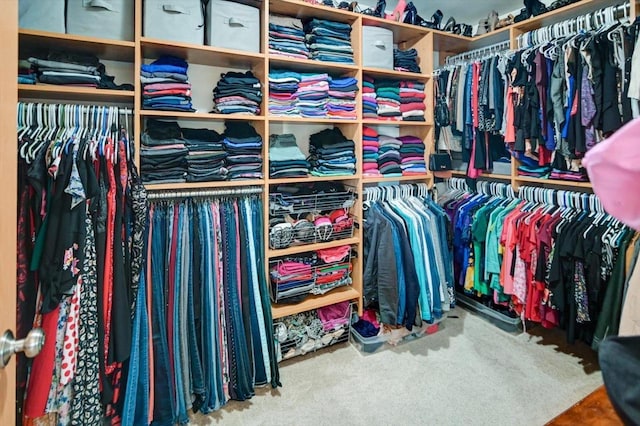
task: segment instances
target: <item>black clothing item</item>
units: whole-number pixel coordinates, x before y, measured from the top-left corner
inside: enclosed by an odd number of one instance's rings
[[[148,119],[147,122],[146,132],[151,138],[160,140],[165,139],[178,139],[182,137],[182,130],[177,122],[164,121],[153,119]]]
[[[631,337],[611,337],[601,342],[599,350],[599,360],[607,393],[617,413],[626,425],[640,425],[640,335]]]
[[[191,141],[218,142],[223,141],[223,136],[214,130],[206,129],[201,129],[181,128],[182,136],[183,138]]]

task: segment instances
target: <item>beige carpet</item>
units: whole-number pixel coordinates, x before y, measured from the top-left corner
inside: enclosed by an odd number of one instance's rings
[[[504,332],[475,315],[458,308],[450,313],[441,330],[436,334],[370,355],[364,356],[350,345],[345,344],[285,363],[281,368],[282,388],[276,390],[260,389],[257,396],[247,403],[231,402],[222,410],[206,418],[200,417],[193,419],[195,424],[254,425],[534,425],[542,425],[596,389],[602,382],[596,363],[596,356],[584,345],[566,347],[562,332],[536,328],[529,334],[512,335]]]

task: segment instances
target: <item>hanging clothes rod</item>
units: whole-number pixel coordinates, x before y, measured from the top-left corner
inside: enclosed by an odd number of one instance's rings
[[[407,197],[416,194],[420,196],[426,196],[429,192],[428,185],[423,183],[417,183],[413,184],[403,184],[364,188],[364,202],[371,201],[385,200],[394,198]]]
[[[225,189],[205,190],[183,191],[160,190],[156,191],[152,190],[148,194],[147,198],[151,200],[185,198],[204,197],[215,197],[235,195],[244,195],[259,194],[263,192],[263,187],[246,187],[244,188],[233,188]]]
[[[556,39],[575,35],[583,31],[599,30],[622,20],[629,21],[630,17],[630,3],[628,2],[615,6],[611,6],[604,8],[579,16],[534,30],[522,34],[517,37],[517,43],[519,49],[535,46]]]
[[[501,42],[488,46],[461,53],[457,55],[447,57],[445,61],[445,65],[450,65],[458,61],[463,61],[480,58],[484,56],[501,52],[510,49],[510,40],[506,40]]]

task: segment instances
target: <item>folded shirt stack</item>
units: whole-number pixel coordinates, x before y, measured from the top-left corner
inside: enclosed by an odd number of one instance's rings
[[[401,158],[400,149],[402,145],[401,141],[395,138],[383,135],[379,135],[378,167],[381,174],[385,177],[402,177]]]
[[[549,178],[554,179],[574,181],[581,182],[585,182],[589,181],[588,175],[585,168],[579,171],[562,170],[553,168],[549,177]]]
[[[310,165],[305,156],[297,145],[295,136],[292,134],[274,135],[270,135],[269,146],[269,174],[271,178],[300,177],[304,177],[308,176]]]
[[[296,18],[270,15],[269,24],[269,53],[301,59],[309,59],[309,50],[306,44],[305,34],[303,28],[302,21]]]
[[[394,69],[398,71],[405,71],[409,72],[420,73],[421,70],[418,64],[418,55],[416,49],[412,49],[414,48],[404,51],[398,49],[394,49]]]
[[[370,177],[377,177],[381,176],[378,166],[379,152],[379,135],[375,129],[365,126],[363,129],[363,175]]]
[[[549,166],[536,166],[522,165],[518,167],[518,175],[521,176],[541,178],[548,179],[553,168]]]
[[[351,119],[356,119],[356,95],[358,88],[357,79],[350,77],[344,78],[330,78],[329,83],[329,99],[326,107],[328,117],[332,118]]]
[[[192,106],[191,89],[187,74],[188,66],[187,62],[180,58],[168,56],[164,56],[149,64],[144,64],[141,68],[141,80],[143,91],[143,109],[148,109],[170,111],[178,111],[195,112]]]
[[[147,128],[141,138],[141,148],[140,152],[141,164],[141,175],[145,183],[181,183],[186,182],[188,169],[187,158],[188,151],[179,126],[174,122],[167,122],[150,119],[147,123]]]
[[[303,73],[296,93],[297,101],[296,106],[299,113],[302,117],[327,117],[327,105],[329,98],[329,80],[330,78],[328,74],[323,74]]]
[[[363,86],[363,92],[362,96],[363,102],[363,117],[366,119],[378,119],[378,109],[376,89],[374,80],[372,78],[364,77]]]
[[[400,82],[395,80],[387,80],[381,79],[375,81],[378,118],[388,120],[401,120],[402,116],[400,105]]]
[[[240,179],[263,179],[262,166],[262,146],[263,142],[262,138],[249,123],[240,121],[225,121],[224,144],[228,155],[226,161],[229,179],[233,180]]]
[[[18,84],[36,84],[36,73],[30,62],[26,60],[20,60],[18,66],[18,81],[17,79]]]
[[[400,99],[400,108],[403,121],[425,121],[425,112],[426,108],[425,101],[425,85],[426,84],[414,81],[401,81],[399,91]]]
[[[58,85],[68,85],[86,87],[98,87],[100,83],[101,77],[98,68],[99,63],[97,58],[89,56],[80,61],[69,60],[65,61],[63,57],[59,60],[51,59],[42,59],[31,57],[28,60],[37,73],[39,82],[42,83]]]
[[[188,151],[187,156],[187,182],[200,182],[219,181],[226,180],[228,172],[225,166],[225,160],[228,153],[224,150],[223,137],[215,131],[207,129],[197,129],[181,128],[182,135]]]
[[[245,72],[228,72],[221,75],[221,78],[213,92],[214,112],[224,114],[238,114],[259,115],[261,111],[260,107],[262,102],[262,88],[260,82],[250,70]]]
[[[406,176],[425,175],[427,171],[425,160],[425,147],[422,140],[414,136],[402,136],[397,138],[402,144],[400,148],[401,164],[402,174]]]
[[[298,87],[302,77],[299,73],[287,71],[270,71],[268,78],[269,82],[269,114],[276,116],[298,116],[297,101],[297,97]]]
[[[310,58],[315,60],[353,64],[354,62],[350,36],[352,28],[349,24],[313,18],[308,20],[304,21],[304,28],[306,35],[306,42],[310,52]]]
[[[315,176],[333,176],[352,175],[356,173],[355,143],[351,140],[347,139],[338,128],[333,128],[324,130],[310,136],[310,155],[309,159],[312,167],[311,174]]]

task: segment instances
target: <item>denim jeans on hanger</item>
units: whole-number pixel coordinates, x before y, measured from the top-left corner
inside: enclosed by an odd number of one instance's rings
[[[146,271],[143,267],[140,276],[140,283],[138,289],[135,319],[132,332],[132,349],[130,357],[124,404],[122,412],[122,426],[143,424],[147,424],[149,420],[149,364],[148,341],[149,325],[147,320],[146,277]]]
[[[189,372],[183,369],[182,357],[181,314],[181,300],[183,291],[182,280],[182,275],[183,265],[181,261],[182,251],[182,246],[180,238],[183,231],[183,224],[180,218],[179,210],[171,208],[169,217],[172,222],[176,224],[174,215],[178,215],[177,222],[177,232],[174,231],[172,237],[176,237],[175,270],[172,278],[174,283],[173,290],[173,294],[174,300],[172,316],[173,326],[173,339],[172,343],[173,355],[173,364],[174,384],[176,392],[176,420],[180,423],[185,423],[188,421],[187,406],[184,390],[184,374]]]
[[[175,399],[173,381],[170,374],[166,315],[165,282],[165,269],[168,265],[166,261],[167,257],[167,234],[168,224],[164,207],[156,206],[154,211],[150,215],[150,220],[153,224],[151,256],[152,286],[152,321],[154,361],[154,389],[166,389],[166,392],[154,392],[154,425],[171,425],[175,423],[173,408]]]

